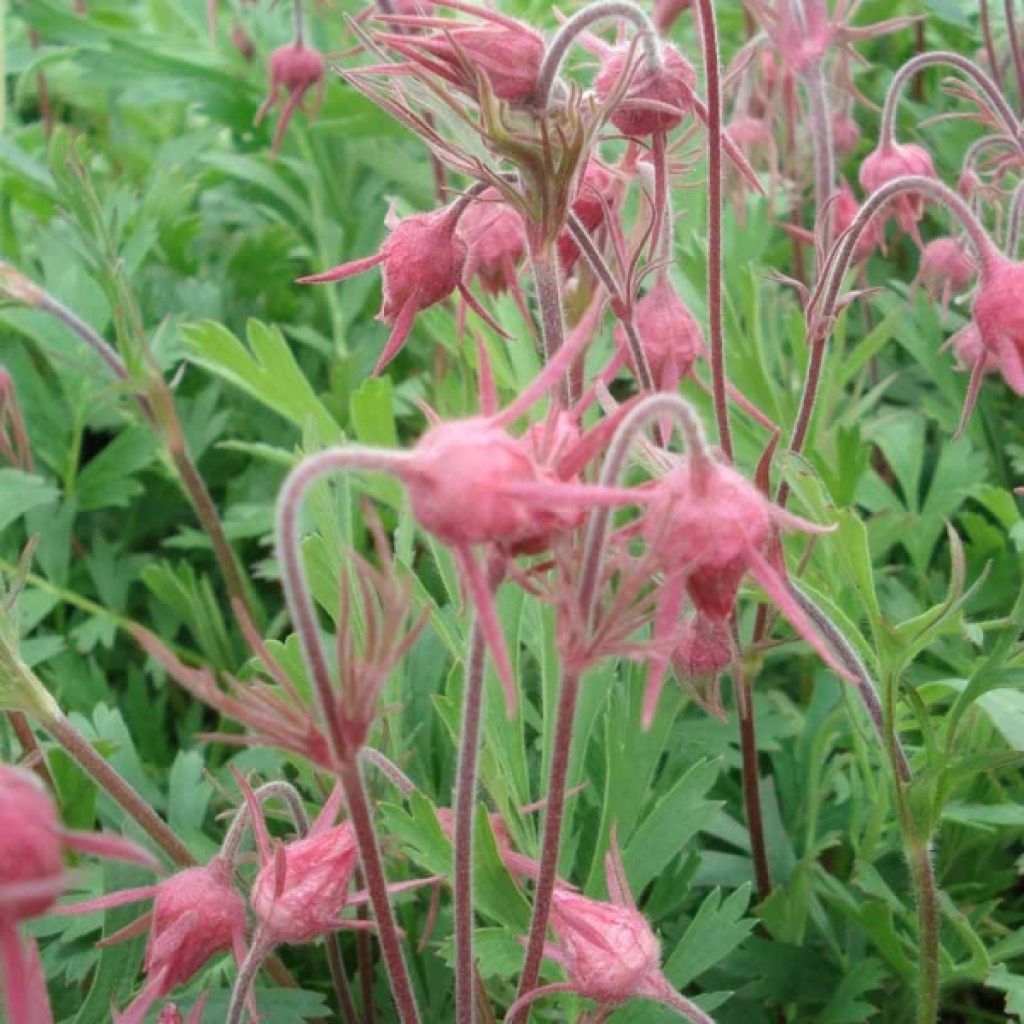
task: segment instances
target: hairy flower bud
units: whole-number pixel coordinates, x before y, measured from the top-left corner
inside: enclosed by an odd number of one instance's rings
[[[606,198],[612,183],[612,177],[599,163],[592,159],[587,162],[571,210],[588,232],[592,234],[600,228],[605,219],[607,208]],[[567,230],[561,233],[557,242],[559,258],[563,271],[569,275],[580,255],[580,251]]]
[[[917,278],[932,299],[941,300],[942,308],[946,308],[952,295],[965,290],[974,278],[977,269],[975,259],[963,240],[950,237],[942,237],[929,242],[923,247]]]
[[[285,131],[295,109],[303,106],[304,98],[310,89],[317,88],[317,96],[312,113],[318,109],[323,97],[325,66],[324,58],[318,51],[308,48],[299,41],[278,47],[271,55],[269,72],[270,86],[269,93],[257,112],[253,123],[259,124],[273,106],[280,102],[282,89],[286,95],[275,132],[271,153],[276,155]]]
[[[576,992],[605,1006],[616,1006],[635,996],[661,991],[660,950],[658,941],[643,915],[634,908],[590,899],[565,888],[556,888],[552,899],[551,924],[560,945],[560,956],[570,984]]]
[[[29,772],[0,764],[0,918],[17,921],[42,914],[52,905],[62,886],[62,845],[59,825],[54,805],[37,778]]]
[[[502,201],[496,188],[487,188],[471,205],[459,220],[459,236],[466,242],[467,254],[465,262],[464,279],[467,283],[475,276],[479,278],[483,292],[490,294],[502,294],[513,288],[517,282],[517,268],[525,256],[526,242],[522,219],[516,211]]]
[[[833,143],[837,153],[841,155],[847,155],[853,152],[856,148],[860,138],[860,129],[853,117],[846,113],[839,113],[834,116],[832,123],[832,135]]]
[[[192,978],[213,956],[233,948],[240,949],[244,940],[245,924],[245,903],[231,884],[231,866],[221,858],[215,858],[206,865],[185,869],[167,878],[156,887],[152,911],[152,924],[143,964],[150,979],[161,977],[161,995]]]
[[[674,391],[681,380],[691,372],[694,364],[705,352],[703,336],[699,325],[677,293],[666,275],[659,275],[650,291],[637,302],[634,313],[634,324],[648,361],[656,388],[665,391]],[[616,342],[627,351],[625,329],[620,325],[616,330]],[[629,360],[634,373],[638,372],[630,356]]]
[[[841,179],[839,189],[832,202],[832,213],[834,230],[837,236],[844,232],[851,226],[859,211],[860,207],[852,190],[847,182]],[[880,247],[884,241],[883,228],[880,218],[876,216],[863,229],[854,248],[852,261],[859,262],[867,259],[875,249]]]
[[[865,191],[872,192],[896,178],[906,175],[920,175],[935,178],[936,174],[930,154],[919,145],[890,142],[881,145],[865,158],[859,169],[859,180]],[[889,203],[901,230],[918,240],[917,222],[923,215],[924,201],[922,196],[916,193],[903,193]]]
[[[982,342],[995,361],[1007,384],[1018,394],[1024,395],[1024,303],[1020,302],[1024,290],[1024,263],[998,256],[983,269],[973,309],[973,314]]]
[[[346,822],[283,845],[279,845],[274,856],[263,866],[253,882],[250,898],[252,909],[275,943],[303,944],[341,927],[341,913],[347,902],[349,885],[357,860],[357,850],[352,826]]]
[[[661,44],[661,67],[653,68],[648,65],[644,52],[624,45],[611,49],[605,57],[594,82],[596,93],[605,100],[618,86],[623,75],[630,74],[631,78],[625,95],[611,115],[610,120],[625,136],[638,137],[670,131],[678,125],[693,106],[693,92],[696,82],[696,72],[688,60],[672,44]],[[626,67],[632,54],[635,67]]]
[[[417,313],[443,300],[463,286],[462,280],[467,257],[467,243],[456,231],[457,221],[450,208],[399,218],[390,210],[385,221],[391,232],[375,255],[345,263],[319,274],[299,278],[298,283],[326,283],[339,281],[381,264],[383,301],[378,319],[394,327],[374,370],[378,374],[394,358],[408,336]]]

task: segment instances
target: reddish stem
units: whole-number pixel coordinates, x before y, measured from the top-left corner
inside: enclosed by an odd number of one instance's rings
[[[1004,5],[1007,27],[1007,31],[1018,88],[1018,102],[1024,102],[1024,58],[1022,54],[1020,41],[1017,30],[1014,0],[1004,0]]]
[[[708,247],[707,292],[711,368],[714,405],[720,446],[727,460],[731,462],[733,453],[727,396],[722,310],[722,105],[718,41],[713,0],[698,0],[695,9],[699,15],[705,65],[708,149]]]

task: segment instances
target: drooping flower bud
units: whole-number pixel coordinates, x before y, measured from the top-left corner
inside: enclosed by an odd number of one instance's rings
[[[560,958],[570,983],[577,993],[604,1006],[617,1006],[636,996],[647,994],[649,987],[661,978],[659,942],[642,914],[634,908],[590,899],[565,888],[557,888],[552,897],[551,924],[561,950]]]
[[[485,78],[493,95],[499,99],[518,104],[526,103],[533,95],[545,49],[543,36],[525,24],[475,6],[472,10],[489,23],[482,25],[470,25],[463,22],[451,21],[440,31],[425,35],[378,34],[378,39],[473,98],[480,99],[479,77]],[[404,17],[400,23],[407,28],[415,28],[418,22],[416,17]],[[422,19],[424,27],[438,27],[439,18]]]
[[[341,927],[341,914],[347,902],[350,880],[357,861],[357,849],[351,824],[345,822],[279,846],[271,859],[264,864],[254,881],[250,895],[252,909],[274,943],[303,944]]]
[[[576,197],[571,206],[572,211],[589,233],[593,234],[599,229],[605,219],[607,207],[607,198],[612,182],[612,177],[597,161],[589,159],[582,175]],[[580,256],[580,251],[567,229],[560,234],[557,244],[560,263],[565,274],[569,274]]]
[[[517,268],[525,256],[526,242],[521,216],[502,200],[496,188],[487,188],[462,216],[459,223],[459,233],[467,245],[464,280],[468,283],[474,276],[478,277],[484,293],[496,295],[507,292],[517,286]]]
[[[631,78],[625,95],[611,115],[610,120],[625,136],[638,137],[667,132],[678,126],[693,106],[693,91],[696,84],[696,72],[688,60],[672,44],[660,44],[661,67],[650,67],[643,49],[622,45],[611,49],[604,58],[594,83],[598,95],[604,100],[619,86],[623,74],[630,74]],[[632,55],[635,67],[626,67]]]
[[[839,190],[832,201],[833,228],[837,237],[851,226],[859,211],[860,207],[852,190],[845,180],[841,178]],[[883,226],[879,217],[874,217],[861,232],[853,251],[853,262],[862,262],[884,243]]]
[[[936,174],[930,154],[919,145],[890,142],[881,145],[865,158],[859,169],[859,180],[865,191],[872,192],[894,179],[906,175],[920,175],[935,178]],[[889,204],[901,230],[920,242],[916,223],[923,217],[924,202],[923,197],[916,193],[902,193]]]
[[[964,291],[974,278],[977,268],[973,255],[963,240],[951,237],[943,237],[929,241],[922,250],[917,279],[932,299],[941,301],[942,309],[946,309],[953,294]]]
[[[272,145],[272,156],[277,154],[285,131],[293,113],[298,108],[304,108],[304,99],[309,90],[316,88],[317,94],[310,115],[314,116],[322,102],[324,89],[325,62],[323,56],[317,51],[307,47],[300,42],[294,42],[279,47],[271,54],[269,79],[270,83],[269,93],[257,112],[253,123],[258,125],[272,108],[280,102],[282,88],[286,94],[279,118]]]
[[[997,254],[982,269],[979,286],[973,309],[973,317],[985,348],[994,360],[1007,383],[1017,394],[1024,395],[1024,303],[1020,302],[1024,290],[1024,263],[1013,261]]]
[[[685,622],[671,657],[672,665],[683,688],[708,712],[723,720],[726,716],[721,701],[718,678],[732,662],[734,657],[733,640],[728,622],[710,618],[697,612]]]
[[[837,153],[841,155],[847,155],[853,152],[856,148],[860,138],[860,129],[857,123],[849,113],[842,112],[834,116],[832,123],[832,135],[833,143]]]
[[[52,905],[63,886],[62,846],[59,825],[54,805],[37,778],[29,772],[0,764],[0,917],[15,921],[23,920],[44,913]]]
[[[417,313],[447,298],[457,289],[464,291],[463,274],[467,257],[467,243],[456,231],[458,221],[449,208],[398,218],[391,209],[385,221],[391,232],[375,255],[345,263],[322,273],[297,279],[299,283],[325,283],[339,281],[381,264],[383,301],[378,319],[394,327],[375,368],[374,373],[380,373],[400,349],[407,337]]]
[[[706,352],[701,328],[680,297],[665,274],[659,274],[651,290],[635,303],[634,324],[648,361],[656,388],[663,391],[675,391],[682,379],[689,375],[695,363]],[[616,330],[616,342],[628,353],[625,331],[621,324]],[[638,371],[628,356],[634,374]]]

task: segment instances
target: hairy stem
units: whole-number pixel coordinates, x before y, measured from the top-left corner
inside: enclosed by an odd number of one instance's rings
[[[247,954],[236,975],[225,1019],[225,1024],[242,1024],[246,1000],[260,967],[272,948],[271,941],[258,929],[253,937]]]
[[[683,1018],[697,1024],[715,1024],[714,1019],[703,1011],[698,1006],[671,987],[666,986],[665,992],[661,995],[660,1000],[663,1004],[678,1012]]]
[[[477,618],[472,625],[466,664],[454,810],[454,915],[456,1024],[475,1024],[475,982],[473,944],[473,845],[486,645],[482,628]]]
[[[1015,7],[1015,0],[1003,0],[1007,26],[1007,32],[1018,89],[1018,102],[1024,102],[1024,56],[1022,56],[1021,45],[1017,29]]]
[[[722,197],[723,179],[722,156],[722,102],[718,40],[713,0],[697,0],[695,10],[699,16],[706,77],[708,178],[708,244],[707,295],[713,398],[720,446],[727,460],[732,461],[732,444],[727,396],[722,303]]]
[[[815,168],[815,219],[821,222],[821,250],[827,252],[832,245],[834,214],[832,205],[828,201],[835,189],[835,165],[831,115],[829,110],[823,73],[820,64],[816,63],[813,70],[807,74],[805,82],[808,94],[811,127],[814,144]]]
[[[547,110],[553,86],[572,43],[581,33],[599,21],[609,18],[619,18],[631,22],[635,26],[650,70],[661,68],[662,59],[657,30],[650,18],[639,6],[626,0],[598,0],[584,7],[564,22],[551,41],[542,61],[538,74],[535,100],[537,109],[542,112]]]
[[[564,813],[565,797],[575,715],[578,699],[580,679],[578,673],[563,668],[560,685],[553,743],[553,747],[541,848],[539,873],[534,894],[534,904],[523,969],[516,998],[521,998],[537,986],[550,915],[552,895],[556,879]]]
[[[345,970],[339,938],[336,932],[325,937],[329,969],[338,1000],[339,1008],[344,1024],[359,1024],[359,1018]]]
[[[925,68],[937,65],[948,65],[964,73],[978,85],[991,107],[992,112],[1002,124],[1008,135],[1020,149],[1021,143],[1018,137],[1019,121],[996,84],[973,60],[951,51],[932,51],[914,57],[901,66],[891,80],[882,112],[879,139],[880,147],[893,145],[896,108],[905,85],[910,78]]]
[[[1022,215],[1024,215],[1024,182],[1018,184],[1014,192],[1008,218],[1007,233],[1004,249],[1006,255],[1012,260],[1016,260],[1018,254]]]
[[[760,790],[758,755],[752,686],[743,673],[737,670],[735,674],[735,681],[742,764],[741,774],[745,813],[750,841],[755,880],[759,900],[767,899],[773,889],[767,854]]]
[[[360,861],[375,922],[382,954],[389,978],[399,1018],[402,1024],[419,1024],[420,1017],[401,945],[401,941],[391,905],[379,847],[368,797],[357,759],[349,759],[339,764],[338,775],[351,824],[356,838]]]
[[[940,915],[936,882],[928,844],[912,841],[907,854],[915,892],[918,932],[918,959],[916,1024],[935,1024],[938,1013],[939,971],[939,937]]]
[[[562,284],[556,245],[553,240],[542,239],[535,227],[528,225],[526,232],[530,262],[535,284],[540,321],[544,360],[548,363],[563,346],[565,335],[565,326],[562,299]],[[571,401],[571,369],[566,375],[561,387],[561,404],[568,405]]]
[[[980,0],[980,20],[986,55],[992,76],[1001,91],[1003,86],[1002,77],[1002,71],[996,54],[991,27],[991,21],[988,0]]]
[[[105,792],[129,815],[170,859],[178,867],[190,867],[197,863],[189,849],[157,814],[137,790],[114,769],[75,728],[60,711],[40,719],[40,724],[90,777]]]

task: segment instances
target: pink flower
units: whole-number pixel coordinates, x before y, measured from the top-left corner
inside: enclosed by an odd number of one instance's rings
[[[216,857],[206,865],[183,869],[156,885],[111,893],[93,900],[61,907],[61,914],[85,913],[153,898],[153,905],[150,911],[103,942],[109,945],[131,937],[148,927],[149,931],[144,960],[147,982],[140,993],[118,1018],[119,1024],[141,1024],[154,1003],[194,977],[211,958],[232,949],[240,963],[244,953],[246,916],[244,901],[232,886],[232,866],[220,857]]]
[[[349,822],[333,825],[341,803],[341,791],[338,787],[325,804],[306,836],[286,844],[278,841],[272,845],[255,797],[248,785],[243,783],[243,791],[249,809],[261,865],[250,892],[250,904],[259,922],[263,938],[268,948],[281,943],[303,944],[342,927],[341,914],[348,902],[349,886],[358,857],[353,829]]]
[[[478,277],[484,293],[495,295],[505,293],[518,287],[518,266],[525,256],[526,242],[522,219],[516,211],[502,201],[498,189],[488,188],[470,205],[459,221],[459,233],[467,245],[467,257],[465,262],[464,281],[468,284],[474,276]]]
[[[679,125],[693,105],[693,90],[696,84],[696,72],[688,60],[672,44],[661,44],[662,67],[650,68],[642,49],[623,45],[610,49],[604,57],[594,83],[598,96],[605,99],[615,91],[625,74],[631,75],[625,96],[610,115],[610,120],[625,136],[638,137],[667,132]],[[632,53],[634,65],[626,67]]]
[[[166,1004],[161,1010],[157,1020],[157,1024],[200,1024],[207,997],[205,994],[198,999],[189,1013],[187,1018],[183,1021],[181,1014],[176,1005],[172,1003]]]
[[[22,944],[17,929],[18,922],[43,914],[51,907],[64,887],[63,854],[66,849],[131,861],[153,868],[158,864],[148,853],[119,837],[93,833],[70,832],[60,826],[54,804],[38,779],[26,771],[0,763],[0,973],[4,979],[3,996],[10,1020],[25,1024],[50,1024],[50,1009],[34,943]]]
[[[675,391],[682,379],[689,375],[695,363],[706,352],[701,328],[673,287],[666,274],[659,273],[652,288],[635,305],[634,324],[651,370],[656,390]],[[616,330],[616,342],[627,355],[635,375],[636,369],[629,355],[624,328],[620,325]]]
[[[849,678],[849,672],[833,655],[788,589],[783,569],[777,566],[775,529],[782,526],[819,534],[828,530],[799,518],[774,505],[733,468],[703,457],[692,458],[669,471],[652,490],[642,528],[653,556],[665,579],[655,618],[655,641],[674,637],[685,592],[699,615],[723,624],[731,618],[741,581],[749,572],[795,628],[840,677]],[[651,725],[669,657],[657,655],[652,656],[643,712],[644,726]]]
[[[919,145],[890,142],[881,145],[865,158],[859,169],[859,180],[863,188],[870,193],[896,178],[906,175],[920,175],[935,178],[936,174],[930,154]],[[903,193],[887,206],[893,210],[900,229],[920,242],[917,223],[923,215],[924,199],[916,193]]]
[[[377,319],[393,326],[393,330],[374,370],[378,375],[394,357],[405,342],[417,313],[445,299],[458,290],[471,308],[501,334],[500,330],[465,286],[464,275],[468,252],[467,242],[456,230],[464,208],[456,204],[451,207],[398,219],[393,210],[389,210],[385,223],[392,231],[375,255],[347,262],[322,273],[299,278],[298,283],[325,283],[343,280],[378,265],[382,267],[383,303]]]
[[[596,161],[592,159],[587,161],[571,210],[590,234],[594,234],[604,222],[608,208],[608,195],[612,182],[612,176]],[[580,251],[566,229],[559,236],[557,243],[560,262],[565,274],[570,274],[580,255]]]
[[[963,240],[950,237],[942,237],[929,242],[923,248],[916,280],[922,284],[927,294],[934,300],[940,300],[944,312],[953,294],[964,291],[974,278],[977,268],[973,255]]]
[[[1024,290],[1024,264],[997,255],[982,267],[980,282],[973,309],[973,316],[984,346],[994,359],[1007,384],[1019,395],[1024,395],[1024,303],[1020,300]]]
[[[491,92],[499,99],[518,104],[526,103],[533,95],[545,49],[544,36],[527,25],[482,7],[445,3],[446,7],[470,11],[485,21],[481,26],[450,20],[406,16],[388,19],[409,28],[423,27],[440,29],[428,35],[377,34],[377,39],[476,100],[480,98],[480,78],[485,79]]]
[[[270,56],[270,91],[255,115],[254,124],[259,124],[274,105],[280,102],[281,90],[285,90],[286,96],[279,118],[272,145],[272,155],[277,155],[285,131],[293,113],[298,108],[303,108],[304,98],[310,89],[317,88],[316,97],[309,115],[314,116],[323,101],[325,65],[322,55],[315,50],[305,47],[300,41],[280,46]]]
[[[671,662],[680,682],[705,710],[724,721],[726,717],[721,702],[717,678],[732,662],[735,655],[732,635],[729,623],[696,612],[684,622],[671,657]]]
[[[591,899],[559,884],[552,893],[551,926],[557,941],[545,946],[545,955],[563,967],[568,980],[534,989],[510,1006],[505,1021],[510,1024],[537,998],[558,992],[572,992],[596,1002],[602,1011],[612,1010],[633,998],[645,998],[666,1004],[698,1024],[713,1024],[710,1018],[673,988],[662,973],[660,965],[660,944],[646,919],[637,907],[630,893],[613,829],[610,849],[604,861],[609,901]]]
[[[834,116],[832,123],[832,138],[837,153],[844,155],[852,153],[856,148],[860,138],[860,129],[855,120],[847,113],[839,113]]]

